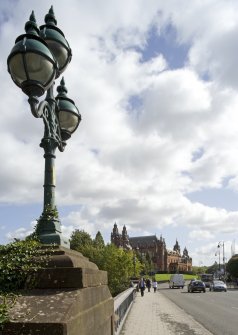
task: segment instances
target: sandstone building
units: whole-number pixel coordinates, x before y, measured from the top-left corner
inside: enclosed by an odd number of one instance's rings
[[[117,246],[127,250],[132,250],[143,257],[149,258],[152,263],[153,269],[156,272],[188,272],[192,271],[192,258],[189,256],[187,248],[185,247],[182,254],[180,248],[179,244],[177,240],[172,250],[168,250],[166,246],[165,240],[161,235],[158,239],[156,235],[145,236],[131,237],[127,234],[127,230],[125,224],[120,234],[119,231],[116,223],[115,222],[111,235],[111,242]]]

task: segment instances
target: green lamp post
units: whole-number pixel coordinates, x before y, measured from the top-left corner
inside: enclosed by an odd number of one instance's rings
[[[53,244],[62,245],[68,247],[69,245],[68,240],[64,239],[61,232],[61,226],[55,202],[55,152],[57,147],[62,153],[66,145],[66,141],[70,138],[72,133],[76,130],[81,120],[81,116],[73,101],[67,97],[67,90],[65,86],[64,78],[61,79],[60,84],[57,88],[58,95],[54,98],[53,89],[55,79],[59,77],[66,68],[72,57],[71,49],[62,32],[57,26],[57,22],[54,15],[52,6],[45,18],[45,24],[38,29],[33,11],[25,27],[26,33],[18,37],[7,61],[8,65],[8,70],[15,84],[20,87],[25,94],[29,96],[28,100],[33,116],[38,118],[42,118],[44,123],[44,135],[41,141],[40,145],[44,150],[45,166],[44,189],[44,198],[43,211],[38,221],[36,229],[36,233],[40,241],[44,244]],[[42,96],[46,91],[46,96],[44,100],[39,102],[38,97]]]

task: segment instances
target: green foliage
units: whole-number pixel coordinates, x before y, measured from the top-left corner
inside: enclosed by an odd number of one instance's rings
[[[35,231],[29,237],[32,239],[34,239],[41,235],[41,227],[40,222],[44,221],[45,222],[50,222],[56,220],[56,222],[59,218],[59,214],[56,205],[53,209],[52,206],[49,204],[47,204],[44,208],[43,212],[40,217],[37,221],[37,223],[35,227]]]
[[[89,245],[89,244],[80,248],[80,250],[84,256],[89,258],[89,260],[96,264],[100,270],[107,271],[108,275],[108,285],[112,295],[114,296],[128,288],[129,282],[129,278],[133,276],[134,267],[133,264],[133,257],[132,252],[128,252],[111,244],[103,247],[95,247],[95,245]]]
[[[5,322],[9,321],[9,310],[15,303],[17,297],[17,293],[20,289],[29,288],[33,288],[35,284],[33,280],[34,276],[30,276],[47,263],[48,256],[46,256],[47,249],[42,252],[41,245],[37,240],[29,240],[23,241],[17,241],[4,246],[0,245],[0,327],[2,327]]]
[[[43,262],[45,262],[45,258],[42,254],[41,246],[39,242],[32,240],[26,241],[19,241],[9,244],[5,246],[0,246],[0,293],[12,292],[20,289],[24,288],[25,283],[27,278],[29,274],[34,272],[41,267]]]
[[[207,266],[206,272],[202,272],[205,273],[212,274],[216,273],[219,269],[219,264],[218,266],[217,262],[214,262],[214,264],[208,267]]]
[[[83,230],[79,230],[77,229],[71,234],[70,243],[70,248],[79,252],[81,252],[83,253],[84,248],[88,246],[92,246],[93,245],[93,241],[90,235],[91,234],[89,234]]]
[[[93,242],[95,247],[97,248],[101,248],[105,247],[105,245],[102,235],[100,231],[98,231]]]
[[[99,269],[102,269],[103,259],[103,248],[99,248],[92,244],[93,245],[86,244],[88,245],[83,246],[80,248],[80,252],[86,257],[90,259],[89,260],[97,265]]]
[[[208,270],[208,267],[206,266],[193,266],[192,268],[192,272],[195,274],[210,273]]]
[[[227,266],[226,268],[230,275],[235,278],[238,278],[238,255],[235,255],[228,261]]]
[[[47,204],[45,207],[43,212],[40,218],[41,219],[43,218],[48,220],[57,219],[59,218],[59,214],[56,205],[53,209],[50,204]]]
[[[12,293],[6,293],[0,295],[0,329],[3,329],[3,327],[5,323],[10,321],[9,312],[10,309],[14,306],[16,301],[17,295]]]
[[[121,292],[129,287],[130,278],[134,275],[134,256],[132,251],[126,251],[111,244],[105,245],[102,236],[99,231],[93,241],[89,234],[82,230],[75,230],[72,234],[70,243],[71,249],[81,252],[84,256],[89,258],[89,260],[96,264],[100,270],[107,271],[108,275],[108,285],[112,295],[114,296]],[[135,268],[137,277],[141,270],[141,264],[136,258]]]
[[[141,269],[140,273],[145,275],[145,274],[150,272],[152,269],[152,260],[149,254],[148,253],[144,254],[143,254],[139,252],[138,251],[136,256],[139,261],[141,265]]]
[[[102,270],[108,271],[108,284],[111,292],[113,296],[114,296],[128,288],[129,279],[133,274],[133,257],[132,253],[126,251],[120,248],[117,248],[115,245],[111,244],[105,247],[103,251]]]

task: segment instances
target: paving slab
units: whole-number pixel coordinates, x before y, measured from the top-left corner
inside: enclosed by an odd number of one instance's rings
[[[136,295],[135,301],[128,315],[125,323],[120,334],[121,335],[193,335],[212,335],[212,333],[207,330],[192,317],[162,294],[157,290],[156,294],[153,291],[149,292],[146,290],[142,298],[139,292]]]

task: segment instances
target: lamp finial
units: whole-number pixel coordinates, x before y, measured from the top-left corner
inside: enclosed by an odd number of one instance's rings
[[[39,36],[39,31],[36,21],[34,12],[33,10],[30,16],[29,21],[26,22],[25,26],[25,30],[27,34],[31,34]]]
[[[57,24],[57,20],[56,20],[53,8],[53,6],[51,6],[51,8],[49,10],[48,14],[46,14],[45,19],[45,23],[47,24],[56,26]]]

